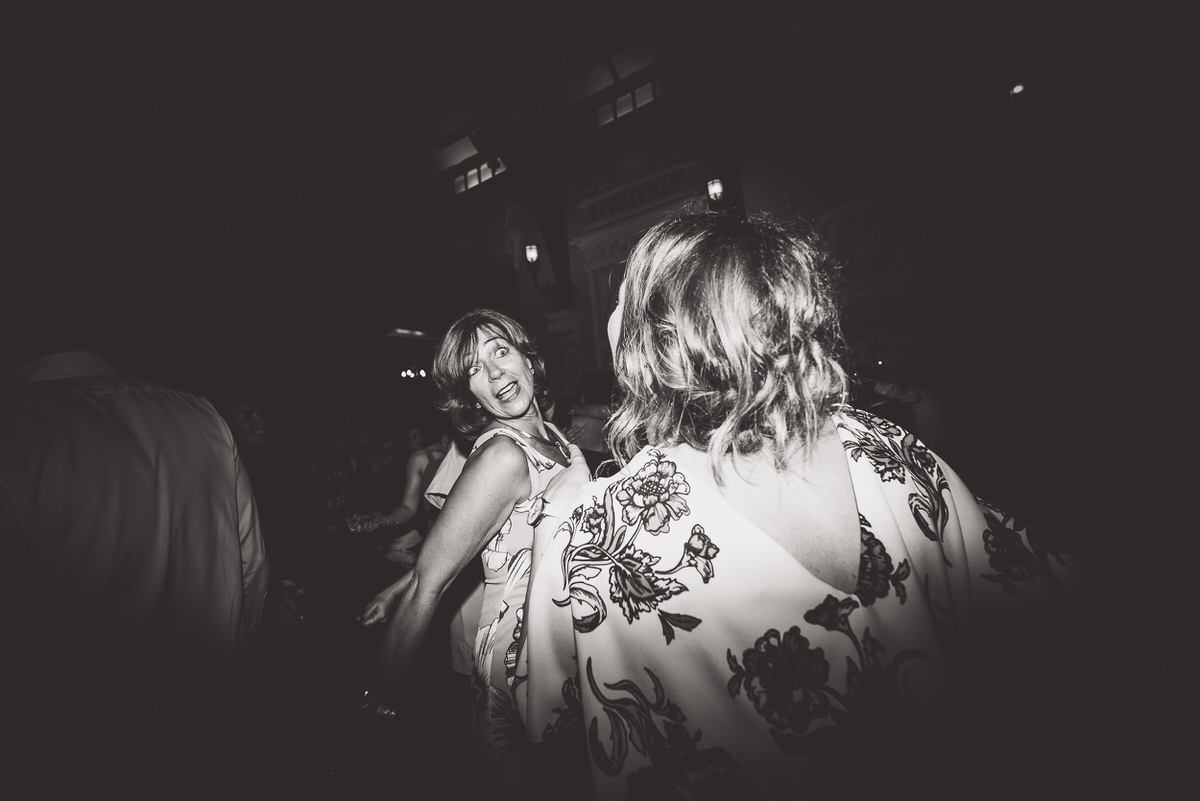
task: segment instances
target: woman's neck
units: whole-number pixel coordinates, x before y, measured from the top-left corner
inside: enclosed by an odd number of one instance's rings
[[[726,453],[714,461],[723,477],[728,473],[733,473],[755,483],[778,473],[796,476],[804,475],[811,467],[813,450],[816,444],[837,436],[836,424],[831,420],[827,420],[813,441],[795,440],[788,444],[782,469],[776,464],[774,451],[770,442],[764,442],[762,447],[757,451],[735,455]],[[682,442],[655,446],[667,453],[671,453],[686,461],[694,468],[706,464],[710,473],[714,462],[711,453]]]
[[[544,421],[535,406],[531,412],[519,418],[511,419],[495,419],[497,424],[509,427],[537,437],[548,438],[548,433]]]
[[[570,456],[564,440],[556,433],[552,439],[540,417],[535,421],[541,425],[536,426],[528,425],[520,426],[512,424],[516,421],[496,420],[493,427],[508,428],[517,432],[536,450],[543,455],[563,465],[569,464]]]

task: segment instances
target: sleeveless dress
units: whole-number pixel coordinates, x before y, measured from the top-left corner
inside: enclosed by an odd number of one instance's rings
[[[525,773],[523,753],[527,743],[524,724],[526,680],[522,623],[531,562],[533,529],[542,508],[541,497],[549,481],[563,466],[541,454],[517,433],[505,428],[496,428],[484,433],[476,440],[472,452],[496,435],[507,436],[523,450],[527,460],[531,489],[529,497],[515,505],[511,516],[481,552],[484,576],[483,606],[476,633],[471,678],[472,731],[475,746],[489,774],[503,787],[519,786]],[[546,427],[559,442],[566,443],[566,438],[548,422]]]

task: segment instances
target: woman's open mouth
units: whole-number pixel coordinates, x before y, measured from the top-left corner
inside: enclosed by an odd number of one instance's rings
[[[506,401],[512,399],[518,391],[518,383],[515,381],[506,386],[495,394],[496,398],[501,401]]]

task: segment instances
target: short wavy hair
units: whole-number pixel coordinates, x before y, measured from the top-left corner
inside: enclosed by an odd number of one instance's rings
[[[477,308],[466,313],[452,324],[440,342],[434,356],[432,375],[438,394],[436,404],[439,409],[447,413],[456,429],[472,440],[493,420],[492,416],[477,406],[477,400],[469,389],[469,368],[476,358],[479,332],[487,331],[501,336],[531,361],[536,400],[543,411],[547,408],[549,399],[544,362],[523,326],[511,317],[494,310]]]
[[[624,394],[607,430],[610,449],[625,463],[643,446],[684,443],[708,452],[717,481],[721,481],[720,459],[770,449],[777,469],[783,469],[796,446],[811,443],[834,407],[848,397],[848,377],[840,362],[844,350],[832,273],[827,256],[810,237],[791,231],[764,214],[745,219],[705,211],[681,215],[656,224],[633,248],[625,274],[621,330],[615,350],[615,372]]]

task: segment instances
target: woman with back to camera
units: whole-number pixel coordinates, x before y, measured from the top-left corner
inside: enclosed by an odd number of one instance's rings
[[[764,217],[743,220],[706,213],[670,219],[652,228],[633,250],[608,331],[623,398],[608,428],[609,443],[624,469],[609,478],[585,484],[586,470],[573,464],[545,492],[547,518],[564,521],[542,526],[526,616],[529,677],[528,732],[547,749],[586,737],[592,787],[598,798],[783,797],[857,789],[915,788],[922,770],[944,756],[944,744],[924,739],[938,714],[956,640],[970,634],[978,607],[1009,613],[1038,606],[1074,581],[1073,562],[1009,516],[977,500],[948,466],[903,429],[845,405],[848,378],[839,363],[839,323],[821,252]]]
[[[544,365],[520,324],[499,312],[477,308],[457,320],[442,339],[435,354],[433,377],[440,395],[438,405],[475,445],[423,544],[413,570],[375,597],[361,620],[368,625],[388,620],[380,658],[381,682],[394,689],[401,686],[446,588],[471,559],[482,557],[485,579],[483,610],[477,631],[471,683],[473,734],[488,782],[501,793],[520,787],[522,779],[524,680],[521,625],[530,562],[533,527],[541,510],[541,494],[547,482],[568,463],[572,453],[563,434],[543,420],[539,399],[545,387]]]

